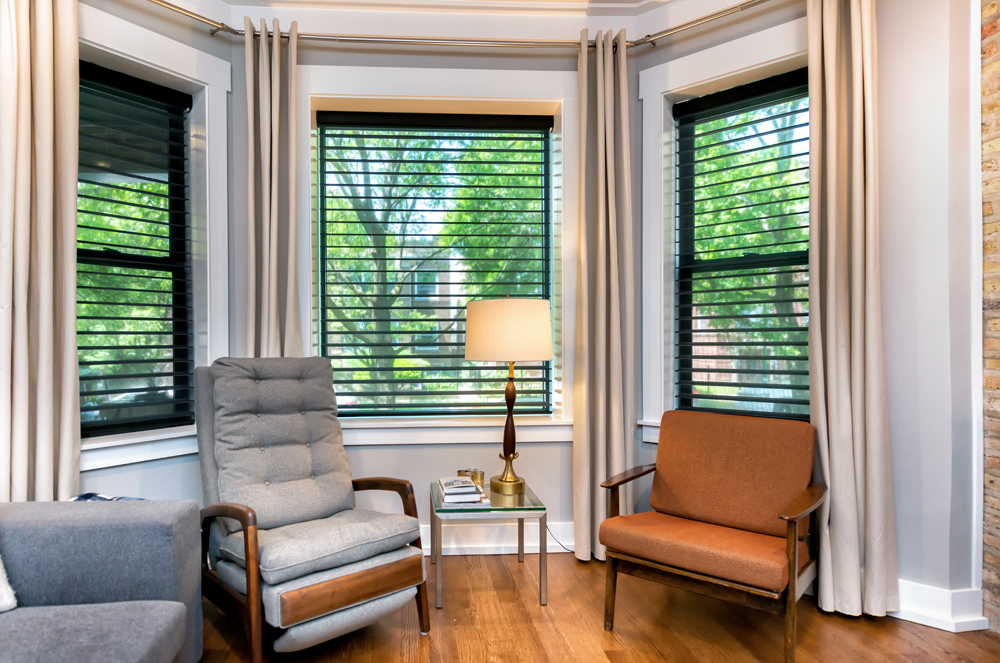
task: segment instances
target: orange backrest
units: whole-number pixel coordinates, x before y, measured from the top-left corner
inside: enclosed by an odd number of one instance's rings
[[[809,423],[798,421],[686,411],[666,411],[661,420],[657,459],[650,502],[652,509],[671,515],[776,536],[784,536],[788,525],[777,517],[810,483],[813,469],[814,431]],[[806,525],[799,533],[805,535]]]

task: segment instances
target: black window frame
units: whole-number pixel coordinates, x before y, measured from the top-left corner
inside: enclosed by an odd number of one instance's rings
[[[697,355],[698,342],[693,321],[698,311],[693,296],[696,281],[727,270],[761,270],[770,268],[805,275],[806,284],[795,288],[808,287],[809,249],[772,253],[756,254],[748,252],[741,256],[703,260],[697,258],[696,240],[695,128],[700,123],[773,104],[808,96],[808,71],[804,68],[755,82],[675,104],[672,110],[676,132],[675,149],[677,169],[675,182],[676,206],[675,296],[674,311],[675,360],[673,373],[674,405],[677,409],[808,421],[809,390],[800,386],[785,390],[803,398],[767,398],[760,395],[699,397],[695,390],[704,380],[695,380],[695,374],[706,372],[693,364],[696,359],[709,359]],[[771,374],[808,376],[808,343],[807,339],[783,344],[804,347],[805,353],[787,363],[785,370],[747,370],[717,371],[753,375]],[[778,412],[738,408],[742,402],[804,408],[806,412]],[[704,407],[693,403],[703,400],[728,401],[734,403],[733,409]],[[802,331],[808,334],[808,302]],[[753,383],[731,383],[739,387],[763,387]],[[779,389],[787,385],[773,384],[770,388]],[[716,341],[715,346],[728,344]],[[746,315],[748,319],[760,316]]]
[[[331,356],[326,330],[330,322],[328,307],[321,303],[330,272],[324,250],[328,240],[324,220],[327,192],[322,180],[328,162],[322,143],[326,129],[364,129],[374,131],[411,131],[427,133],[454,131],[508,132],[519,131],[536,131],[543,146],[541,213],[541,258],[533,261],[542,263],[540,269],[542,294],[534,297],[550,300],[553,285],[552,264],[552,211],[551,132],[554,119],[550,116],[536,116],[428,113],[394,113],[319,111],[317,115],[319,212],[317,235],[319,296],[317,317],[319,325],[317,344],[320,356]],[[415,417],[450,415],[473,416],[494,416],[507,413],[503,398],[503,385],[506,381],[507,367],[473,361],[465,370],[478,371],[477,381],[490,388],[475,393],[486,395],[490,403],[463,407],[428,404],[422,407],[401,407],[386,409],[339,404],[339,414],[344,417]],[[554,386],[552,361],[515,366],[519,395],[534,395],[528,398],[519,397],[515,409],[516,414],[551,414],[554,410]],[[446,272],[435,270],[435,295],[418,294],[417,272],[407,281],[408,299],[413,307],[441,308],[437,300],[463,296],[450,292],[452,282]],[[416,350],[424,348],[427,334],[414,332],[408,343]],[[464,346],[464,326],[455,333],[455,342],[446,344],[460,348]],[[342,395],[339,385],[351,383],[338,380],[338,373],[349,369],[338,369],[334,362],[334,385]],[[432,360],[445,353],[440,350],[421,355]],[[526,382],[543,384],[539,390],[531,390]],[[529,371],[532,377],[522,378],[521,373]],[[533,400],[535,395],[542,395],[541,403]],[[486,382],[494,382],[498,385],[495,390]],[[442,294],[441,287],[450,288],[447,294]]]
[[[170,349],[170,358],[122,360],[118,364],[170,364],[170,371],[148,370],[145,376],[151,379],[170,377],[172,385],[158,389],[119,388],[99,392],[105,394],[126,393],[173,393],[171,398],[128,404],[81,407],[82,412],[115,408],[169,407],[171,411],[116,419],[81,420],[81,434],[84,438],[189,425],[194,423],[193,390],[193,373],[195,360],[189,179],[190,128],[187,114],[194,103],[191,95],[89,62],[80,60],[81,97],[91,94],[113,98],[114,103],[134,105],[142,113],[161,111],[164,124],[157,128],[171,137],[162,141],[167,150],[167,201],[168,248],[164,256],[143,255],[139,252],[120,251],[108,246],[99,249],[87,248],[87,242],[77,243],[77,269],[95,266],[164,272],[170,277],[147,276],[142,278],[159,279],[167,278],[171,281],[170,324],[171,346],[147,346],[153,348]],[[92,106],[92,110],[108,116],[108,126],[127,123],[130,118]],[[81,159],[97,159],[96,165],[88,162],[88,168],[102,168],[99,153],[81,147]],[[81,375],[80,396],[84,399],[84,384],[90,380],[111,379],[100,375]],[[143,178],[133,172],[121,172],[108,168],[106,172],[127,177]],[[80,178],[78,182],[116,188],[113,184],[90,182]],[[119,154],[110,156],[107,161],[130,161]],[[134,160],[137,170],[144,167],[140,157]],[[105,338],[113,339],[113,332],[103,332]],[[84,335],[78,320],[77,335]],[[81,367],[95,365],[82,360]],[[120,136],[125,136],[128,129],[121,129]],[[79,288],[77,295],[78,306],[81,301]],[[85,209],[77,213],[94,214]],[[165,306],[148,305],[154,309]],[[125,143],[123,150],[132,149]],[[104,344],[110,350],[114,344]],[[98,366],[110,362],[95,362]]]

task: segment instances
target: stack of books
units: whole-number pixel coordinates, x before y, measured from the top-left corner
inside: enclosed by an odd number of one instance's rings
[[[438,483],[442,496],[442,502],[444,506],[463,507],[490,506],[490,499],[487,493],[469,478],[462,476],[439,478]]]

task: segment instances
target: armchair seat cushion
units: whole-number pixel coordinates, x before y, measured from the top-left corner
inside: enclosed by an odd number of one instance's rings
[[[419,537],[419,523],[416,518],[400,514],[388,514],[362,509],[348,509],[322,519],[296,523],[258,532],[261,577],[266,584],[275,585],[316,572],[339,567],[397,549],[414,541]],[[223,539],[219,547],[219,554],[222,559],[233,561],[245,569],[245,550],[243,532],[232,533]]]
[[[0,661],[14,661],[21,663],[105,663],[111,661],[118,663],[171,663],[177,659],[185,640],[186,609],[184,604],[172,601],[128,601],[115,603],[28,607],[22,607],[0,615]]]
[[[599,534],[600,542],[611,550],[698,573],[776,592],[782,591],[788,584],[788,563],[783,538],[686,519],[653,511],[631,515],[618,516],[605,520],[601,525]],[[809,562],[808,549],[803,541],[799,541],[799,572]]]
[[[282,597],[287,593],[317,585],[358,573],[368,571],[376,567],[401,561],[413,557],[422,557],[422,551],[414,546],[404,546],[395,550],[332,569],[314,573],[276,585],[265,583],[261,585],[262,598],[265,620],[274,627],[286,628],[298,622],[282,612]],[[246,595],[247,590],[245,570],[234,563],[221,560],[217,568],[220,579],[241,594]],[[423,579],[422,573],[419,579],[414,578],[413,585],[419,584]]]

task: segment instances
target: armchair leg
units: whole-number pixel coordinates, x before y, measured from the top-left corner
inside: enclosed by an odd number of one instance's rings
[[[605,609],[604,630],[609,631],[613,630],[617,578],[618,568],[618,560],[614,557],[608,556],[606,563],[606,592]]]
[[[430,628],[430,622],[427,587],[427,583],[425,579],[417,588],[416,600],[418,613],[420,631],[423,636],[429,634]]]
[[[255,610],[249,606],[253,605],[248,601],[248,611],[246,617],[245,629],[251,656],[251,663],[263,663],[263,632],[260,606]]]
[[[785,652],[784,663],[794,663],[795,659],[795,652],[797,629],[797,620],[796,603],[793,598],[789,600],[785,613],[785,636],[784,640]]]

